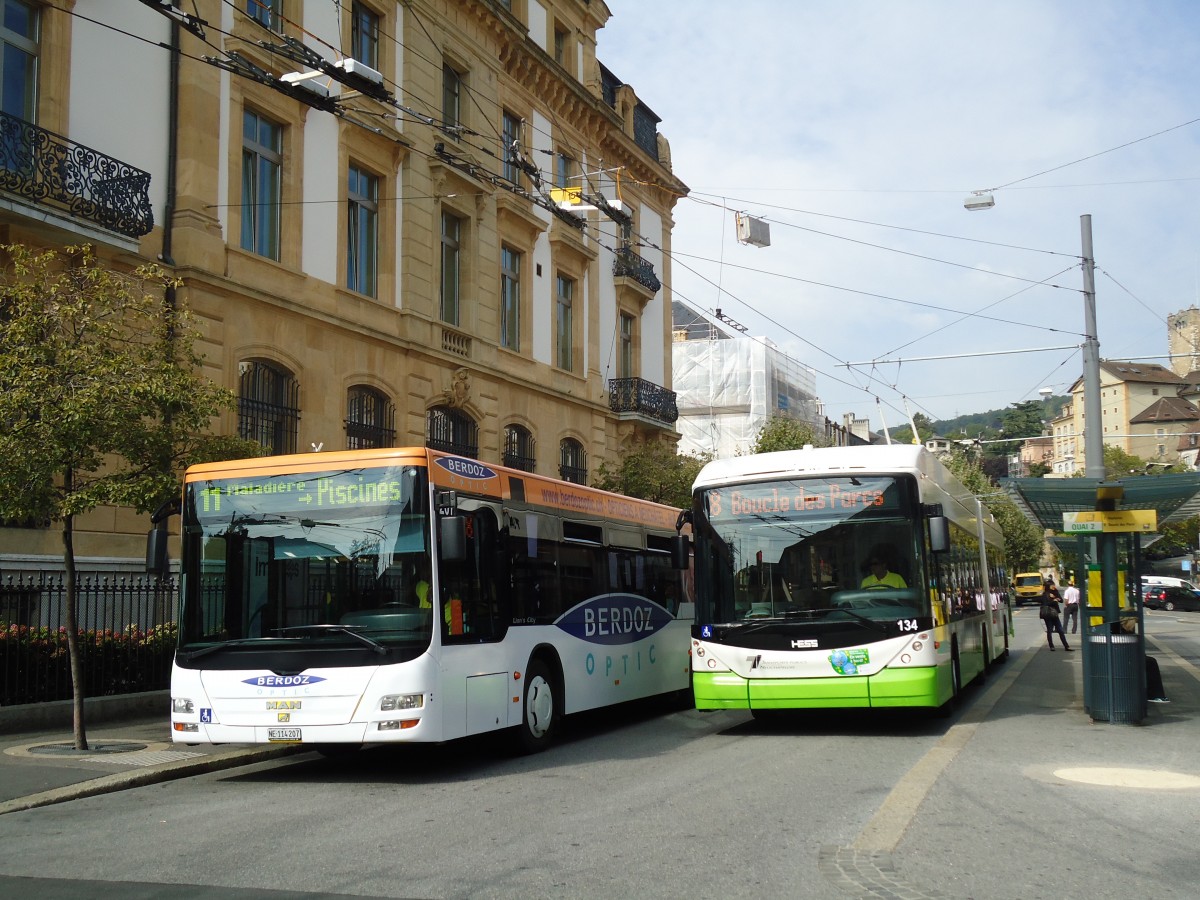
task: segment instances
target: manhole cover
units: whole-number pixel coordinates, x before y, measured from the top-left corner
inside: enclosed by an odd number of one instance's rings
[[[146,749],[147,744],[132,742],[94,742],[89,744],[89,749],[85,751],[77,750],[73,743],[61,743],[38,745],[29,748],[28,752],[32,754],[57,755],[82,755],[120,753],[139,751]]]

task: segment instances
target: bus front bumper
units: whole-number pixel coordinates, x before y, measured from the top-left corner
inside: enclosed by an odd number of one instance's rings
[[[933,667],[884,669],[873,676],[845,676],[822,678],[797,678],[746,679],[731,672],[714,673],[700,672],[693,674],[693,688],[697,709],[810,709],[833,708],[937,707],[950,695],[949,673],[939,676],[939,668]]]

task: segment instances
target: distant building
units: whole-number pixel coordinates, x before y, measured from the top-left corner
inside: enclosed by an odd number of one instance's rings
[[[1182,377],[1200,369],[1200,310],[1193,306],[1185,310],[1169,315],[1167,319],[1168,341],[1168,349],[1171,369]]]
[[[1102,359],[1099,365],[1103,443],[1144,459],[1169,463],[1180,461],[1178,450],[1180,435],[1195,430],[1200,420],[1200,409],[1185,399],[1181,402],[1180,391],[1187,389],[1188,381],[1173,371],[1159,364]],[[1070,433],[1082,437],[1088,425],[1085,421],[1083,377],[1071,386]],[[1063,462],[1065,474],[1086,470],[1085,441],[1075,439],[1070,469],[1066,470],[1066,457],[1058,454],[1058,443],[1053,458],[1055,466]],[[1061,418],[1054,422],[1056,440],[1059,434]]]
[[[673,321],[672,370],[679,416],[676,424],[681,436],[679,451],[725,457],[748,452],[760,429],[773,416],[784,415],[812,425],[817,434],[823,434],[826,424],[816,392],[814,371],[788,356],[767,338],[746,336],[743,328],[727,318],[715,322],[677,299],[672,304]]]
[[[1010,477],[1028,477],[1032,466],[1043,466],[1048,467],[1053,471],[1052,464],[1054,453],[1054,437],[1050,435],[1043,435],[1026,439],[1022,443],[1014,465],[1010,463]],[[1019,471],[1012,471],[1015,467]]]

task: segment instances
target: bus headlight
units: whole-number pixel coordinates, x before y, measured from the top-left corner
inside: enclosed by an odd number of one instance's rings
[[[194,703],[191,699],[183,698],[172,698],[172,713],[193,714],[195,710]]]
[[[380,711],[387,711],[423,708],[424,700],[423,694],[418,693],[416,694],[386,695],[381,698],[380,707]]]

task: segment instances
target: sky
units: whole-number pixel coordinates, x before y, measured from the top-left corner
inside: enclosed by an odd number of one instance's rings
[[[1085,319],[1081,216],[1090,215],[1095,264],[1097,329],[1102,359],[1143,359],[1168,365],[1166,316],[1200,303],[1200,2],[1073,0],[982,2],[955,0],[606,0],[613,17],[598,35],[598,58],[660,118],[659,131],[670,142],[673,171],[691,191],[674,206],[671,285],[675,297],[710,315],[717,309],[815,371],[826,416],[839,422],[845,412],[870,418],[873,430],[905,424],[911,411],[938,420],[1041,398],[1043,387],[1062,395],[1081,374]],[[769,222],[770,247],[742,246],[735,238],[737,212]],[[968,212],[963,203],[973,192],[993,188],[994,208]]]

